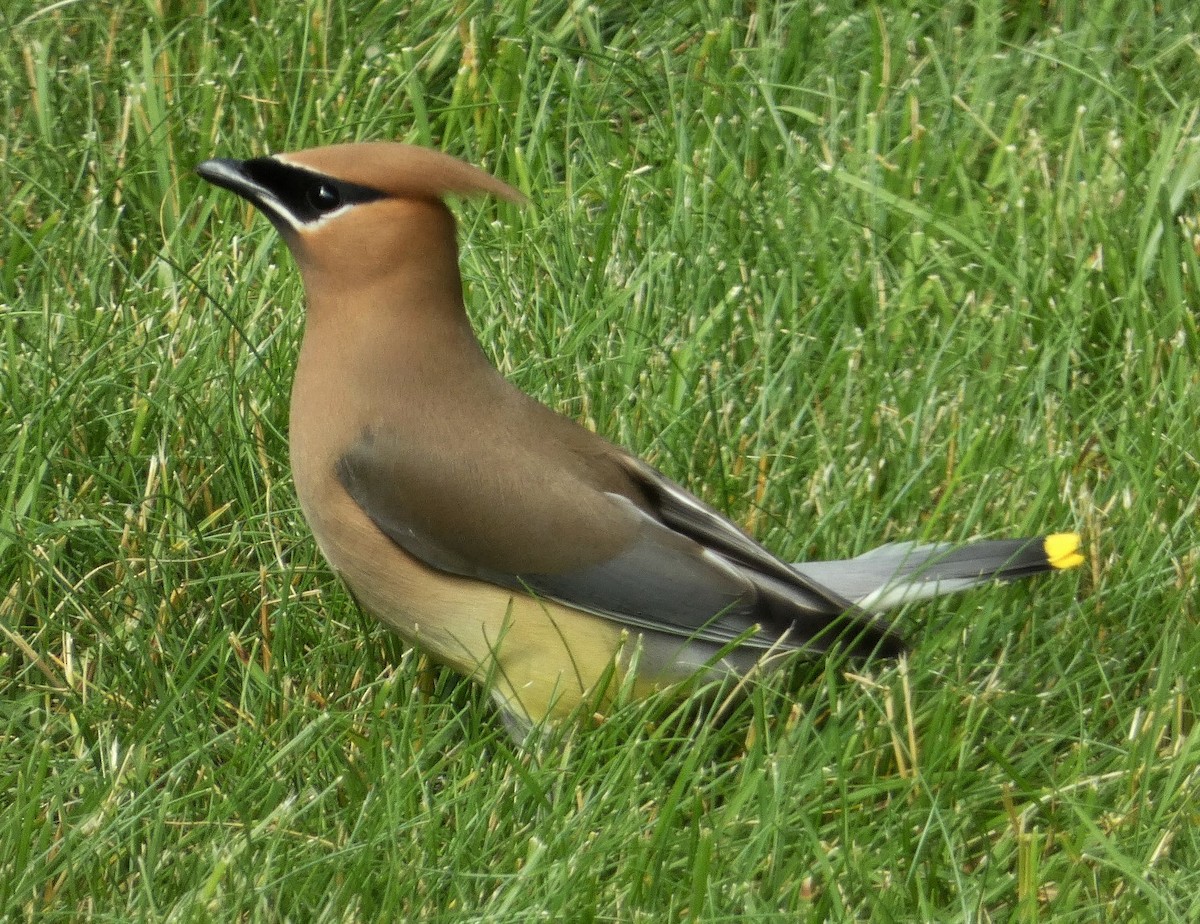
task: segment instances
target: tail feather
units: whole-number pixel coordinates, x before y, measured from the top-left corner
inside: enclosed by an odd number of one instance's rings
[[[993,581],[1010,581],[1049,571],[1073,568],[1085,561],[1079,550],[1080,537],[1072,532],[1032,538],[1007,540],[982,540],[959,546],[949,543],[918,544],[911,541],[887,544],[849,560],[798,563],[792,566],[800,573],[850,599],[864,610],[878,612],[904,604],[956,592]]]

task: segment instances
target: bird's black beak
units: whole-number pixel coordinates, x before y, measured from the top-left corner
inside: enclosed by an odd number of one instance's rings
[[[280,166],[266,157],[253,160],[240,160],[224,158],[214,158],[200,163],[195,169],[200,176],[213,184],[231,191],[250,202],[262,212],[281,233],[289,234],[295,230],[295,220],[274,190],[263,182],[262,174],[264,165],[269,169],[278,170]]]
[[[234,192],[243,197],[254,200],[254,193],[263,191],[250,177],[245,170],[245,162],[233,159],[217,158],[204,161],[195,168],[197,173],[206,180],[216,185]]]

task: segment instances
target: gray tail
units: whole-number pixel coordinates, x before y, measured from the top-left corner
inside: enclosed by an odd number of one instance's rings
[[[864,610],[879,612],[907,603],[952,593],[992,581],[1010,581],[1045,572],[1072,568],[1084,562],[1080,549],[1080,537],[1074,533],[1060,533],[1040,537],[1008,540],[981,540],[957,546],[951,543],[920,544],[909,542],[887,544],[852,559],[794,564],[795,570],[851,600]]]

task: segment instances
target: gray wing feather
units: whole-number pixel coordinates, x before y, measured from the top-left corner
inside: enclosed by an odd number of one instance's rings
[[[370,453],[351,451],[338,460],[337,475],[344,488],[384,534],[411,555],[438,571],[484,581],[515,591],[528,592],[640,628],[723,644],[751,633],[745,643],[765,648],[778,641],[776,637],[756,637],[759,610],[758,591],[744,575],[720,558],[705,556],[697,545],[650,517],[625,497],[609,493],[609,500],[637,523],[636,540],[616,556],[591,565],[559,573],[499,571],[468,559],[451,544],[422,530],[408,520],[389,490],[389,483],[377,470]]]
[[[891,656],[904,649],[900,639],[845,598],[777,559],[724,518],[638,460],[621,460],[650,499],[649,510],[620,495],[606,491],[605,496],[634,527],[634,540],[608,559],[555,573],[500,571],[469,559],[450,541],[433,536],[408,520],[392,489],[392,477],[377,453],[351,450],[338,461],[336,473],[343,487],[386,536],[411,555],[437,570],[540,596],[645,630],[723,645],[733,641],[752,648],[826,648],[839,638],[859,655],[877,650]]]
[[[790,585],[792,595],[813,613],[827,615],[854,610],[853,601],[840,592],[805,573],[791,569],[758,543],[749,537],[727,518],[692,495],[649,465],[634,457],[628,456],[623,459],[629,471],[655,500],[657,514],[671,527],[752,570],[772,576]]]

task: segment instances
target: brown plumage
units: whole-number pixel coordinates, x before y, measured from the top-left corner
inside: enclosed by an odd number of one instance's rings
[[[674,682],[700,671],[744,673],[767,656],[800,648],[817,652],[837,642],[856,654],[897,655],[903,644],[890,627],[862,607],[1076,563],[1077,536],[972,545],[969,560],[941,546],[891,546],[851,561],[790,566],[771,555],[721,515],[618,447],[531,399],[500,376],[477,343],[463,306],[454,221],[441,196],[488,194],[519,203],[524,197],[495,177],[441,153],[399,144],[377,143],[328,147],[248,161],[208,161],[198,169],[202,176],[251,200],[279,227],[301,270],[307,295],[307,322],[293,389],[290,432],[292,466],[301,506],[322,550],[368,611],[435,658],[485,683],[515,725],[565,714],[607,678],[637,663],[639,691]]]

